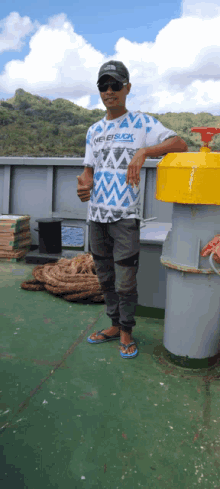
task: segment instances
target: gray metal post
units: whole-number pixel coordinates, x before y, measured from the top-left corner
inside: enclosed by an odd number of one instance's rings
[[[200,251],[215,235],[220,233],[219,206],[215,205],[187,204],[173,203],[172,229],[168,234],[163,246],[161,258],[161,263],[167,267],[167,280],[164,334],[163,342],[166,349],[174,355],[194,359],[203,359],[213,357],[219,353],[220,331],[220,278],[210,266],[209,257],[204,258],[200,256]]]

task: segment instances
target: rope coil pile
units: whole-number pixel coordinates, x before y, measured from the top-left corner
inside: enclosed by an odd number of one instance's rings
[[[32,275],[34,276],[34,280],[29,280],[22,283],[20,288],[27,290],[41,291],[45,289],[55,295],[62,296],[63,299],[69,301],[76,301],[80,299],[90,299],[94,302],[104,302],[104,297],[102,291],[96,272],[94,261],[91,253],[85,253],[87,254],[78,255],[72,259],[61,258],[59,262],[36,266],[32,271]]]

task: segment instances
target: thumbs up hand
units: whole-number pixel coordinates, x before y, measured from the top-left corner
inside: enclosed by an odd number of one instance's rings
[[[77,190],[77,194],[81,201],[84,202],[90,200],[90,191],[93,186],[93,178],[89,176],[86,176],[82,174],[81,176],[77,176],[78,181]]]

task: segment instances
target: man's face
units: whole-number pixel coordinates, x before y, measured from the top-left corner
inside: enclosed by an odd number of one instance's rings
[[[108,108],[125,107],[126,100],[126,96],[128,95],[130,91],[131,85],[129,82],[126,86],[123,86],[122,90],[113,92],[111,86],[109,86],[106,92],[99,92],[102,100],[106,108]],[[101,82],[114,81],[116,81],[113,77],[105,75],[101,78]]]

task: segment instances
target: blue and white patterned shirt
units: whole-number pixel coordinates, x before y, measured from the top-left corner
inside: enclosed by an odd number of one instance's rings
[[[178,135],[174,131],[166,128],[155,118],[147,114],[137,111],[132,112],[128,111],[122,116],[112,120],[107,120],[106,116],[101,120],[92,125],[87,132],[85,157],[83,166],[93,167],[94,171],[93,180],[93,187],[89,204],[88,215],[88,220],[99,222],[113,222],[123,218],[132,218],[141,219],[140,189],[126,184],[127,171],[128,166],[136,152],[141,148],[152,146],[162,143],[165,139]]]

